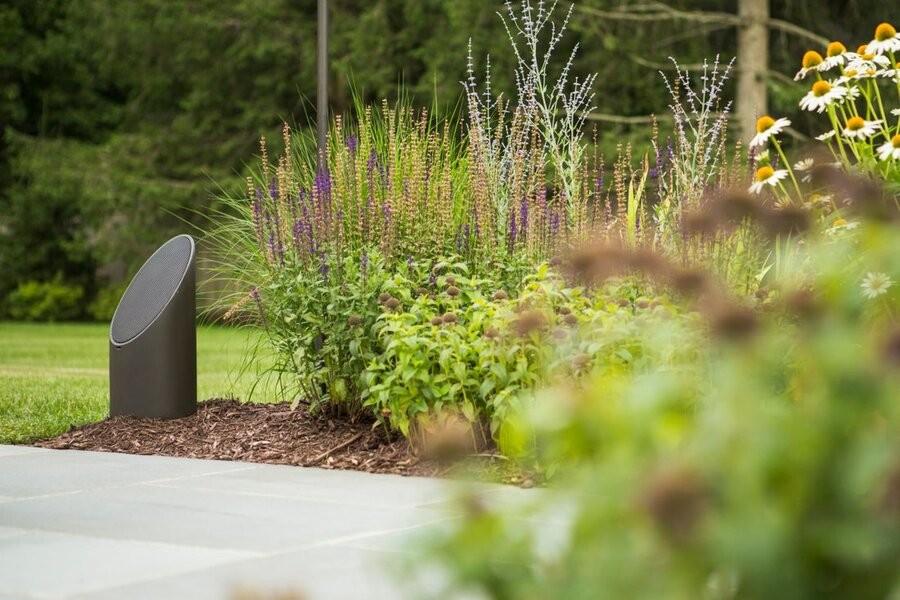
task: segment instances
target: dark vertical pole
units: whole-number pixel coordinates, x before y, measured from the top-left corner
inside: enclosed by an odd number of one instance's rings
[[[317,34],[318,42],[317,65],[317,135],[320,169],[324,167],[324,162],[326,154],[326,134],[328,126],[328,28],[328,0],[318,0],[318,19]]]

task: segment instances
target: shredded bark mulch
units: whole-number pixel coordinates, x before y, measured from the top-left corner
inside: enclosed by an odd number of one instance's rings
[[[199,404],[197,413],[190,417],[168,420],[115,417],[99,422],[73,428],[58,437],[39,441],[34,445],[46,448],[83,450],[308,466],[332,469],[348,469],[379,473],[427,476],[458,475],[453,465],[418,457],[407,440],[399,436],[389,437],[384,428],[373,421],[355,421],[312,412],[301,406],[293,411],[288,403],[266,404],[243,403],[233,400],[210,400]],[[522,480],[495,456],[480,456],[478,477],[521,484]]]

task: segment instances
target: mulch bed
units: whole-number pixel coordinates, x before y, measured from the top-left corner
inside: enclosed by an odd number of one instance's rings
[[[320,467],[330,469],[349,469],[377,473],[428,476],[457,475],[456,466],[419,458],[406,439],[399,436],[389,437],[384,428],[371,421],[351,421],[321,413],[311,413],[302,406],[292,411],[288,403],[268,404],[241,403],[234,400],[210,400],[199,404],[197,413],[190,417],[168,420],[115,417],[99,422],[73,428],[60,436],[35,443],[39,448],[70,449]],[[495,458],[482,456],[476,460],[480,478],[520,483],[519,475],[509,472],[508,466]]]

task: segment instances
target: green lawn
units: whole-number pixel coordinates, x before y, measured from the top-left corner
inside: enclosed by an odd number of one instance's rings
[[[0,322],[0,443],[23,443],[65,432],[71,426],[100,420],[108,416],[108,326],[104,324],[40,324]],[[201,326],[198,330],[198,392],[201,399],[228,397],[247,399],[257,380],[257,364],[246,370],[245,357],[252,341],[250,330]],[[273,400],[272,385],[261,385],[255,389],[252,399],[256,401]]]

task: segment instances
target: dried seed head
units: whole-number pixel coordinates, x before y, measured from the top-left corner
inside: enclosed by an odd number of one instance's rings
[[[616,304],[621,307],[631,307],[631,301],[625,298],[620,298],[616,300]]]
[[[418,297],[419,296],[426,296],[429,294],[429,290],[423,287],[419,287],[416,292]]]
[[[754,294],[755,297],[760,300],[764,300],[765,299],[769,296],[770,292],[768,289],[764,288],[758,288]]]
[[[657,299],[654,299],[650,304],[650,308],[653,309],[663,306],[663,302]]]
[[[591,364],[591,359],[590,355],[583,353],[576,355],[573,359],[573,366],[576,370],[580,371],[584,369]]]
[[[578,324],[578,318],[573,314],[570,313],[565,315],[563,321],[568,325],[573,326]]]
[[[452,286],[450,286],[447,290],[447,294],[452,297],[456,297],[460,295],[461,291],[458,287]]]
[[[443,322],[442,317],[439,316],[435,316],[437,317],[433,317],[430,321],[431,326],[439,326],[443,324]]]
[[[348,326],[352,327],[356,327],[362,324],[363,320],[361,316],[355,315],[351,315],[347,321]]]
[[[567,338],[568,334],[567,330],[561,327],[555,327],[551,332],[551,337],[556,340],[561,341]]]
[[[880,513],[886,517],[894,519],[900,519],[900,464],[897,464],[888,472],[885,478],[884,485],[878,507]]]
[[[453,324],[457,323],[457,315],[452,312],[447,312],[442,316],[442,320],[443,324]]]
[[[557,312],[561,315],[567,315],[572,313],[571,309],[567,306],[560,306],[557,310]]]
[[[747,339],[756,332],[758,327],[758,321],[755,314],[750,310],[740,306],[731,304],[723,304],[713,310],[710,319],[710,323],[713,333],[722,338],[737,341]]]
[[[900,327],[890,332],[882,345],[882,357],[884,362],[889,368],[896,369],[900,369]]]
[[[522,314],[514,321],[513,326],[517,334],[521,336],[526,336],[533,332],[538,331],[546,325],[546,320],[541,312],[534,310],[530,310]]]
[[[563,262],[562,258],[558,256],[555,256],[550,259],[549,265],[553,267],[557,267],[562,266]]]
[[[391,297],[390,293],[384,292],[378,296],[378,301],[383,304],[388,301]]]
[[[390,297],[385,303],[386,307],[391,310],[395,310],[400,307],[400,301],[394,297]]]
[[[657,526],[672,542],[683,542],[690,538],[709,506],[709,495],[707,486],[701,477],[689,471],[680,470],[660,473],[650,479],[640,499],[640,506],[646,511]]]
[[[508,298],[508,294],[503,290],[498,290],[493,294],[492,299],[496,301],[505,300],[509,299]]]
[[[696,295],[701,293],[707,289],[709,281],[706,275],[701,271],[689,269],[682,269],[675,272],[671,275],[671,285],[678,291],[683,294]]]
[[[452,286],[456,285],[456,278],[453,276],[449,276],[445,279],[447,286]]]
[[[787,294],[784,299],[785,307],[791,312],[804,320],[811,320],[819,316],[823,310],[823,306],[813,290],[809,288],[803,288],[793,291]]]
[[[646,299],[640,299],[635,303],[637,308],[641,309],[645,309],[649,308],[650,304],[650,301]]]
[[[760,221],[767,235],[772,238],[789,234],[801,233],[809,229],[809,215],[807,211],[799,207],[787,206],[779,209],[768,211],[761,216]]]
[[[486,339],[493,340],[497,340],[500,338],[500,334],[499,330],[495,327],[491,327],[485,331],[484,336]]]

